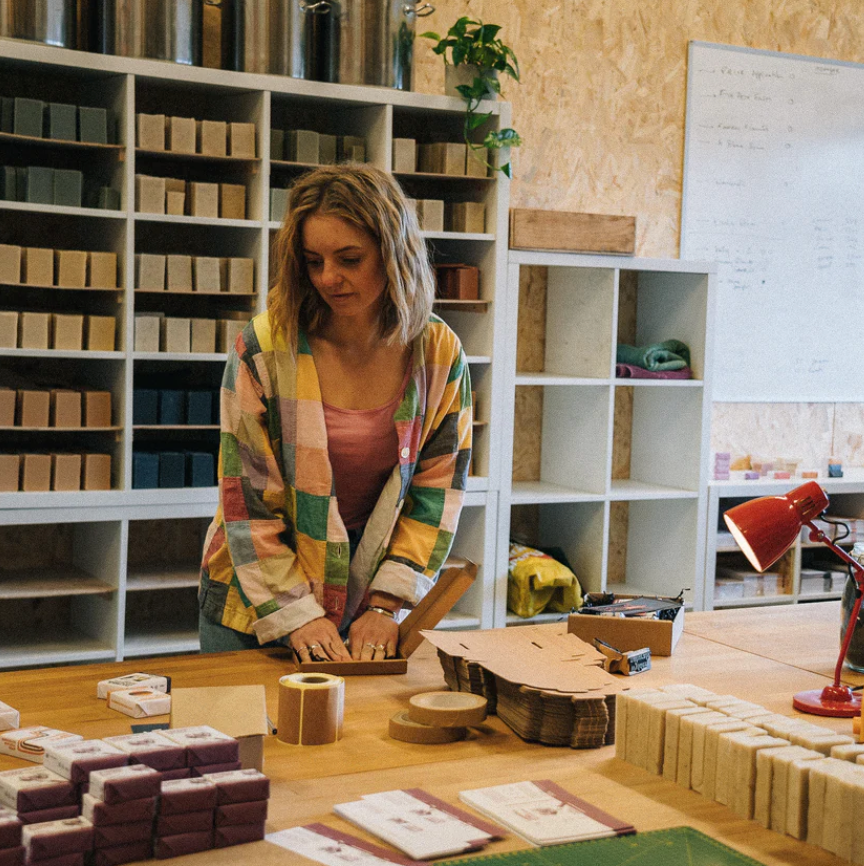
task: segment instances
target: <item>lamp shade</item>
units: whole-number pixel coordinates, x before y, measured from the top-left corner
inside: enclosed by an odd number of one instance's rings
[[[762,572],[779,559],[794,544],[803,525],[817,517],[827,509],[829,502],[827,495],[816,482],[809,482],[782,496],[771,496],[758,498],[734,507],[724,514],[724,519],[735,540],[750,562],[757,571]]]

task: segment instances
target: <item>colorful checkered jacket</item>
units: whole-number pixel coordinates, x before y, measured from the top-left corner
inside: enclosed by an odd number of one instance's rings
[[[241,632],[255,633],[261,643],[279,639],[308,622],[324,615],[342,629],[354,619],[364,595],[373,590],[387,592],[415,605],[430,588],[451,547],[463,501],[471,450],[472,416],[469,370],[458,337],[435,315],[413,345],[412,374],[394,417],[399,443],[399,461],[373,509],[354,557],[350,558],[347,532],[339,513],[330,463],[322,398],[314,361],[305,335],[301,331],[295,360],[283,336],[272,333],[267,312],[254,318],[238,338],[226,366],[221,393],[222,432],[219,465],[220,504],[205,541],[199,597],[203,617]]]

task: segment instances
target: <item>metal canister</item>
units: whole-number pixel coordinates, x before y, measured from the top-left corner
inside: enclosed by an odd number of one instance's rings
[[[855,671],[864,672],[864,607],[863,605],[856,622],[851,625],[854,630],[845,658],[846,666]],[[841,603],[841,628],[840,639],[842,644],[847,630],[850,626],[850,619],[857,596],[858,591],[857,580],[850,574],[846,580]],[[864,566],[864,543],[857,542],[851,552],[851,556]]]
[[[289,4],[275,0],[221,0],[222,67],[227,69],[257,73],[267,73],[271,71],[271,24],[275,23],[279,26],[278,8]]]
[[[165,60],[188,65],[201,65],[203,48],[203,5],[214,5],[211,0],[92,0],[91,46],[93,50],[117,55]]]
[[[412,85],[413,53],[416,19],[430,15],[436,10],[430,3],[419,3],[414,0],[365,0],[365,14],[366,28],[363,84],[410,90]]]
[[[0,36],[5,36],[39,42],[56,46],[75,49],[79,47],[77,4],[76,0],[0,0]]]
[[[351,84],[363,84],[364,19],[363,14],[363,0],[297,0],[300,11],[297,21],[298,26],[292,32],[293,76],[312,80]]]

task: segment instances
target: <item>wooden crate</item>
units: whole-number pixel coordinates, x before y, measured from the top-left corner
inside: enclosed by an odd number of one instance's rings
[[[510,249],[635,254],[636,217],[524,209],[510,209]]]

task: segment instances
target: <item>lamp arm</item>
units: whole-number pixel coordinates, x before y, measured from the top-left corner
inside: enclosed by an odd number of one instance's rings
[[[842,647],[835,670],[833,689],[838,690],[842,688],[846,691],[840,684],[843,664],[855,629],[862,602],[862,594],[864,594],[864,567],[856,560],[827,537],[823,531],[819,529],[810,521],[806,521],[805,525],[811,529],[810,540],[814,542],[820,542],[830,549],[842,560],[849,565],[857,585],[856,599],[847,624]],[[826,691],[832,687],[826,687]]]

